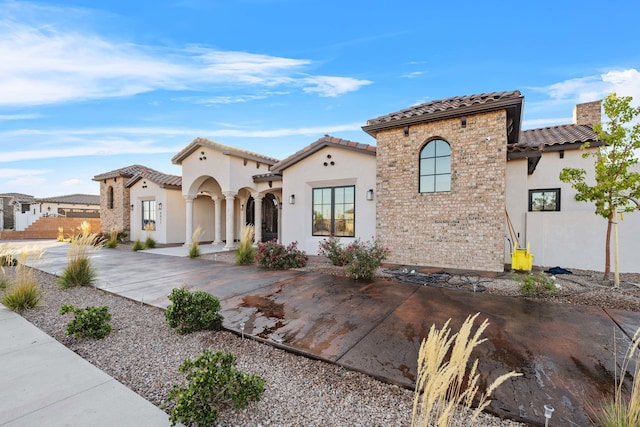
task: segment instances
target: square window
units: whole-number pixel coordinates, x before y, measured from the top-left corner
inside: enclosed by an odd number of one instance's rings
[[[545,211],[560,211],[560,188],[551,189],[529,190],[529,204],[528,209],[530,212]]]

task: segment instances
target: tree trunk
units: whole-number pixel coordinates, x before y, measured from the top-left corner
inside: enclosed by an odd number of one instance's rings
[[[610,245],[612,225],[613,217],[615,212],[611,212],[609,215],[607,227],[606,237],[605,260],[605,268],[603,280],[605,281],[609,279],[610,269]]]

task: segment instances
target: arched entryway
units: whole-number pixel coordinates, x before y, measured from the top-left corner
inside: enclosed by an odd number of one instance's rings
[[[278,204],[277,200],[273,194],[267,192],[262,199],[262,216],[261,221],[256,222],[255,215],[255,200],[251,195],[247,202],[246,215],[245,222],[248,224],[254,224],[256,227],[261,225],[262,235],[262,241],[264,242],[278,238]]]

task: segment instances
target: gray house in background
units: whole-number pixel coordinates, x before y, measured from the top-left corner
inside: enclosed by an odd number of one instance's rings
[[[15,212],[24,213],[31,210],[31,206],[35,201],[34,196],[18,193],[4,193],[0,195],[0,230],[7,229],[15,229],[16,221]]]

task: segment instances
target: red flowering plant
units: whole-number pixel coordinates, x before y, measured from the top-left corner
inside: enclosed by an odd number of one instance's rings
[[[362,242],[359,238],[344,248],[342,253],[346,262],[346,268],[349,277],[353,279],[372,279],[375,275],[376,271],[385,259],[389,256],[390,252],[389,248],[382,246],[375,238],[370,241]]]
[[[261,266],[269,269],[280,270],[305,267],[309,257],[302,251],[297,248],[297,242],[293,242],[287,246],[279,244],[275,239],[264,243],[260,242],[258,245],[255,256],[256,262]]]
[[[347,261],[344,253],[344,249],[340,243],[340,238],[332,235],[328,238],[324,238],[319,244],[319,255],[327,257],[331,261],[334,266],[342,266],[346,265]]]

